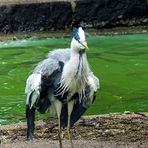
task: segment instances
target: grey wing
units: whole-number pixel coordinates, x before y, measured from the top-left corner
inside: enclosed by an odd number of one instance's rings
[[[48,58],[54,59],[58,61],[62,61],[63,63],[67,62],[70,58],[70,54],[71,50],[70,48],[65,48],[67,49],[59,49],[52,51],[48,53]]]
[[[60,71],[60,69],[58,61],[53,59],[47,59],[45,60],[40,63],[39,64],[35,69],[33,73],[29,76],[26,83],[26,87],[25,92],[27,96],[26,104],[30,106],[31,109],[39,100],[43,99],[41,95],[42,91],[45,91],[45,88],[46,90],[50,82],[49,78],[50,80],[52,75],[55,71]]]
[[[25,92],[27,96],[26,104],[31,108],[34,106],[40,106],[38,105],[38,101],[40,105],[44,101],[48,101],[47,98],[47,91],[51,91],[49,89],[53,90],[54,84],[57,84],[60,78],[64,64],[70,57],[70,49],[59,49],[49,53],[48,58],[39,63],[32,73],[28,78],[26,83],[26,87]],[[49,103],[50,105],[50,101],[45,103]]]

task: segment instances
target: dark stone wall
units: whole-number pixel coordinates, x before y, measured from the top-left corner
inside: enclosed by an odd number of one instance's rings
[[[148,7],[147,0],[78,0],[76,5],[75,14],[72,13],[71,4],[68,2],[56,2],[35,4],[13,5],[4,6],[0,6],[0,32],[8,33],[11,32],[27,32],[38,31],[59,30],[63,30],[71,26],[72,19],[72,15],[82,20],[82,25],[87,28],[98,28],[118,26],[122,26],[143,25],[148,25]]]
[[[5,32],[3,33],[12,32],[29,32],[41,30],[42,31],[52,30],[63,29],[70,26],[72,19],[72,15],[71,4],[67,2],[52,2],[52,3],[32,4],[17,5],[3,6],[0,7],[0,32]]]
[[[85,0],[82,0],[78,1],[76,9],[76,17],[80,17],[80,19],[82,19],[84,23],[87,27],[91,27],[98,28],[116,26],[123,26],[135,25],[139,24],[139,23],[144,25],[148,24],[148,20],[146,20],[143,22],[142,23],[143,19],[148,18],[148,5],[146,0],[89,0],[83,1]]]

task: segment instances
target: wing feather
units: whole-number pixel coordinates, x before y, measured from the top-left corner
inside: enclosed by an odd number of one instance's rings
[[[27,98],[26,102],[30,107],[31,108],[36,105],[39,109],[41,105],[42,107],[44,103],[44,102],[48,102],[47,99],[47,91],[49,91],[50,92],[49,88],[53,89],[52,87],[56,84],[54,83],[58,83],[59,78],[62,72],[62,67],[61,63],[65,63],[70,57],[70,49],[59,49],[49,53],[47,59],[44,60],[39,63],[35,68],[33,72],[28,78],[26,84],[25,93],[27,94]],[[54,91],[50,91],[52,92]]]

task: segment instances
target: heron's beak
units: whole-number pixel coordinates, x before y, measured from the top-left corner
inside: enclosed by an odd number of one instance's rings
[[[89,49],[87,43],[88,42],[84,42],[80,43],[86,48],[84,49]]]

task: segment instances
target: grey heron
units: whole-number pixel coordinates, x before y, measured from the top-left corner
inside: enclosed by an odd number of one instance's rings
[[[68,135],[72,145],[70,129],[74,124],[84,113],[93,102],[94,101],[96,92],[99,87],[99,80],[93,73],[90,69],[88,63],[86,54],[87,50],[87,45],[84,30],[79,26],[73,26],[73,37],[71,43],[71,47],[66,49],[57,49],[53,51],[49,52],[48,57],[37,65],[32,74],[27,79],[25,92],[27,96],[26,105],[27,130],[27,138],[32,140],[34,136],[35,122],[34,124],[35,118],[35,113],[36,109],[39,113],[51,112],[49,113],[56,112],[58,118],[59,130],[58,134],[59,136],[60,147],[62,147],[61,134],[61,127],[67,127]]]

